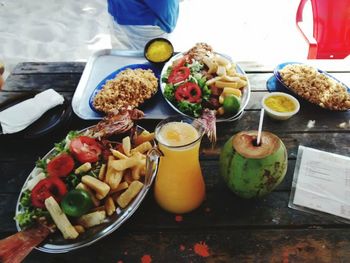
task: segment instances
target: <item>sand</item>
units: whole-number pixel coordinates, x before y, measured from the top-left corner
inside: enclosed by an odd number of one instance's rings
[[[243,1],[233,0],[182,0],[180,4],[180,14],[177,26],[170,38],[178,52],[188,49],[197,42],[206,42],[212,45],[214,49],[230,55],[237,61],[245,60],[264,61],[279,61],[305,59],[307,52],[307,46],[295,26],[295,13],[299,0],[268,0],[264,1],[250,0]],[[106,0],[86,0],[82,1],[66,0],[30,0],[0,0],[0,61],[4,62],[7,76],[18,62],[37,61],[86,61],[93,52],[97,50],[111,47],[109,29],[109,16],[107,12]]]
[[[29,1],[25,0],[2,0],[0,4],[0,60],[4,61],[7,73],[11,70],[16,63],[24,61],[84,61],[96,50],[104,48],[110,48],[110,39],[108,27],[108,17],[106,9],[106,1],[102,0],[98,1],[86,0],[82,1],[64,0],[33,0]]]

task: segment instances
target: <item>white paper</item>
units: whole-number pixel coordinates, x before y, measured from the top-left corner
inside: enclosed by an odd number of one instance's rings
[[[63,96],[58,93],[52,89],[49,89],[45,91],[38,94],[34,97],[17,104],[1,112],[0,113],[0,123],[4,134],[9,133],[13,133],[18,132],[24,129],[41,117],[45,112],[54,107],[58,105],[63,104],[64,100]]]
[[[332,214],[343,218],[350,219],[350,158],[348,157],[317,150],[311,148],[303,147],[303,151],[300,164],[300,167],[297,179],[293,204]]]

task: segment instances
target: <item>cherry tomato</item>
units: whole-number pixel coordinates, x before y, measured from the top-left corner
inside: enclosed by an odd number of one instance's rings
[[[178,83],[185,80],[189,77],[190,73],[190,69],[184,66],[180,67],[174,67],[170,74],[168,78],[168,82],[174,84]]]
[[[195,83],[190,82],[186,82],[178,87],[175,92],[175,97],[177,101],[180,101],[185,100],[192,103],[196,103],[200,102],[202,93],[200,87]]]
[[[64,213],[70,216],[77,217],[82,215],[89,211],[92,208],[93,204],[91,197],[89,193],[81,189],[74,189],[67,193],[63,199],[61,203],[61,206]]]
[[[96,162],[98,161],[102,151],[100,144],[93,138],[86,136],[80,136],[73,139],[70,144],[70,150],[72,154],[78,161],[82,163],[89,162]]]
[[[68,154],[67,153],[63,153],[55,157],[48,163],[47,168],[48,174],[51,176],[65,177],[66,176],[73,170],[74,166],[74,161],[72,157]]]
[[[67,193],[67,188],[65,184],[60,178],[56,177],[48,177],[38,182],[32,190],[31,195],[31,201],[33,206],[39,208],[45,208],[45,200],[51,196],[58,202],[60,202],[65,194]]]

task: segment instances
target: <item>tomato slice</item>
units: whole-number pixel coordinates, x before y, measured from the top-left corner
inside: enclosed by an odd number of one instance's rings
[[[178,87],[175,92],[175,97],[177,101],[181,101],[185,100],[192,103],[196,103],[200,102],[202,93],[200,87],[195,83],[190,82],[186,82]]]
[[[186,61],[187,63],[188,57],[186,54],[185,56],[184,56],[181,58],[175,61],[173,65],[174,68],[177,68],[185,66]]]
[[[32,190],[31,195],[31,201],[33,206],[39,208],[45,208],[45,200],[51,196],[58,202],[60,202],[65,194],[67,193],[67,188],[65,184],[60,178],[56,177],[48,177],[38,182]]]
[[[179,86],[176,90],[175,93],[175,97],[177,101],[179,101],[188,100],[189,96],[189,94],[187,88],[183,86]]]
[[[175,84],[185,80],[189,77],[190,73],[190,69],[184,66],[180,67],[174,67],[170,74],[168,78],[168,82],[172,84]]]
[[[78,161],[82,163],[89,162],[96,162],[98,161],[102,151],[100,144],[93,138],[86,136],[80,136],[73,139],[70,144],[70,150],[73,155]]]
[[[67,153],[63,153],[55,157],[48,163],[47,168],[48,174],[51,176],[65,177],[66,176],[73,170],[74,166],[74,161],[72,157],[68,154]]]

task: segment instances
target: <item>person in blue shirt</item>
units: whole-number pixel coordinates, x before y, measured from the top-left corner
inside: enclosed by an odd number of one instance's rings
[[[127,49],[142,50],[147,42],[151,39],[158,37],[165,37],[174,30],[178,19],[179,11],[179,0],[108,0],[108,11],[111,16],[111,35],[112,47],[118,49]]]

